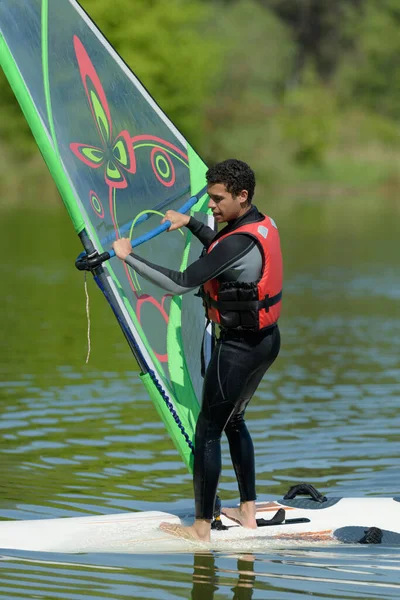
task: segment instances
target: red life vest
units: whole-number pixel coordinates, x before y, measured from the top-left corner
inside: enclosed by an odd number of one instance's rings
[[[231,282],[221,283],[216,279],[210,280],[203,285],[200,294],[202,296],[208,319],[226,328],[255,331],[270,327],[278,321],[281,310],[283,272],[282,257],[278,230],[274,220],[265,215],[264,220],[244,225],[220,237],[208,247],[207,253],[211,252],[220,241],[231,235],[244,233],[254,238],[261,252],[263,260],[262,272],[258,281],[251,283]]]

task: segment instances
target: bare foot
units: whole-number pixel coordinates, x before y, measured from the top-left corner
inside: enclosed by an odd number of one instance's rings
[[[202,535],[199,534],[194,525],[190,526],[184,526],[180,524],[163,522],[159,525],[159,529],[165,532],[174,536],[179,537],[186,540],[194,542],[210,542],[210,534]]]
[[[247,511],[243,511],[241,507],[237,508],[223,508],[221,512],[230,519],[236,522],[245,528],[253,529],[257,529],[257,524],[255,516]]]

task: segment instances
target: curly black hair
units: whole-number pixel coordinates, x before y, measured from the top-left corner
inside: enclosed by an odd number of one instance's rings
[[[254,193],[255,185],[256,185],[254,172],[245,162],[235,159],[228,159],[209,168],[206,174],[206,178],[208,185],[212,185],[218,183],[224,184],[228,192],[235,196],[239,195],[242,190],[248,190],[248,199],[251,203]]]

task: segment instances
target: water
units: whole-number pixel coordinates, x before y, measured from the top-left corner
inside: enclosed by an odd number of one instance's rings
[[[76,516],[141,510],[190,511],[192,507],[191,479],[184,469],[138,379],[136,365],[103,297],[89,280],[92,333],[92,355],[86,366],[86,324],[83,278],[73,268],[73,260],[81,249],[63,210],[36,215],[28,210],[2,212],[1,235],[9,259],[0,265],[3,293],[1,297],[0,382],[0,482],[0,519],[18,519]],[[286,271],[285,310],[281,325],[283,343],[280,357],[261,385],[248,410],[248,421],[256,447],[259,499],[282,496],[293,483],[307,480],[329,496],[399,495],[400,313],[399,309],[398,242],[394,214],[380,215],[378,228],[375,219],[333,218],[326,207],[313,207],[313,224],[306,208],[280,215],[279,222],[284,245]],[[398,598],[400,594],[400,548],[355,546],[276,548],[252,555],[194,553],[165,555],[92,554],[66,555],[3,550],[1,560],[0,598],[112,599],[132,598],[257,599],[290,600],[310,595],[316,598]],[[237,501],[236,483],[225,442],[223,450],[224,469],[218,492],[225,501]],[[33,235],[35,218],[44,232],[40,237]]]
[[[69,557],[55,555],[51,557],[29,555],[19,556],[15,552],[2,563],[2,590],[6,598],[81,599],[99,600],[106,598],[163,598],[167,599],[188,598],[195,600],[215,600],[224,598],[243,600],[273,598],[277,600],[298,599],[308,595],[318,599],[398,598],[400,589],[398,570],[400,553],[389,548],[383,552],[375,547],[356,549],[346,548],[337,552],[305,550],[278,552],[273,554],[234,556],[201,554],[193,555],[170,555],[146,557],[119,555],[100,555]]]

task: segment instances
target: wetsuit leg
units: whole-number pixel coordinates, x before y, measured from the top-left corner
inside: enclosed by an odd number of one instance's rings
[[[202,407],[196,427],[194,467],[194,482],[196,513],[197,519],[212,519],[216,494],[221,468],[221,435],[226,426],[230,447],[231,455],[238,481],[242,501],[255,499],[254,449],[251,438],[243,419],[244,411],[263,376],[278,354],[280,345],[279,329],[276,327],[270,331],[257,334],[239,336],[228,334],[218,341],[215,348],[205,376],[203,391]]]
[[[244,410],[233,415],[226,426],[225,431],[228,439],[231,457],[239,488],[241,502],[252,501],[256,500],[255,461],[254,448],[251,436],[247,428],[244,418]]]
[[[280,333],[277,327],[272,333],[264,338],[258,343],[247,342],[251,345],[253,352],[259,355],[259,366],[250,374],[242,392],[242,396],[225,429],[229,444],[231,457],[238,483],[241,502],[256,500],[255,479],[255,462],[253,442],[245,422],[244,417],[246,408],[266,372],[275,360],[280,350]]]

